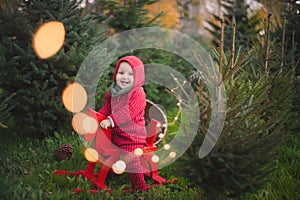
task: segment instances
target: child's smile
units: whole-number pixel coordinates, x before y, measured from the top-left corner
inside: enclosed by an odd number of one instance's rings
[[[118,72],[116,76],[116,82],[119,87],[122,88],[122,89],[133,85],[133,72],[131,66],[126,62],[121,62]]]

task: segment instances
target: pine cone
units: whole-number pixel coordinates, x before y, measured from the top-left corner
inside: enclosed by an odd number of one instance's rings
[[[59,161],[66,159],[69,160],[72,156],[73,152],[73,148],[71,144],[65,144],[61,145],[59,149],[56,150],[55,154],[55,158],[58,162]]]

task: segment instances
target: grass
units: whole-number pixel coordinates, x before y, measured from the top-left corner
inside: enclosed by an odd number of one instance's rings
[[[193,185],[186,179],[179,177],[178,183],[162,187],[155,187],[151,189],[147,193],[131,194],[123,194],[121,189],[129,189],[130,185],[127,174],[117,176],[111,176],[107,184],[114,189],[114,193],[110,194],[106,192],[100,191],[95,194],[88,193],[90,189],[95,189],[92,184],[82,177],[65,177],[53,176],[53,172],[57,169],[63,169],[73,171],[84,169],[87,161],[83,157],[83,151],[84,147],[76,134],[56,134],[56,138],[47,138],[43,140],[24,139],[17,137],[17,135],[1,131],[0,149],[2,153],[0,163],[0,199],[12,199],[16,200],[21,199],[41,199],[45,200],[50,199],[102,199],[106,200],[123,199],[139,199],[139,197],[147,197],[143,199],[182,200],[187,199],[191,200],[202,199],[206,199],[205,194],[201,188]],[[296,199],[300,199],[300,140],[299,136],[292,136],[282,148],[280,159],[277,164],[279,169],[271,175],[271,181],[261,190],[251,194],[245,194],[244,199],[259,200]],[[54,158],[54,152],[64,143],[70,143],[74,148],[72,159],[58,162]],[[160,174],[165,177],[171,179],[176,176],[176,162],[171,165],[160,170]],[[78,187],[84,190],[76,195],[73,190]],[[147,179],[148,184],[152,183]]]
[[[265,188],[255,194],[248,195],[248,199],[261,200],[276,200],[283,199],[296,200],[300,199],[300,139],[299,135],[292,135],[287,141],[285,145],[282,146],[281,151],[280,158],[277,164],[278,166],[278,170],[274,172],[271,176],[271,181],[267,184]]]
[[[121,189],[130,189],[130,184],[126,173],[117,177],[111,177],[107,184],[114,189],[113,195],[106,192],[100,191],[95,194],[89,192],[90,189],[95,189],[91,183],[82,177],[69,177],[53,176],[53,172],[57,169],[61,169],[75,171],[85,168],[87,162],[84,158],[82,153],[84,148],[77,135],[63,135],[56,134],[56,138],[47,138],[43,140],[23,139],[19,138],[16,134],[4,133],[2,131],[1,136],[0,149],[2,153],[0,157],[1,158],[0,173],[0,199],[15,199],[13,200],[22,199],[84,199],[137,199],[140,197],[148,197],[144,199],[204,199],[202,190],[198,187],[193,186],[185,179],[181,177],[178,183],[162,187],[155,187],[149,190],[147,194],[143,193],[135,194],[123,194]],[[64,160],[59,162],[54,159],[54,152],[64,143],[70,143],[74,148],[73,157],[69,160]],[[162,169],[159,173],[166,178],[173,178],[168,169]],[[78,194],[73,193],[74,188],[82,188],[83,190]],[[146,183],[150,184],[149,179]]]

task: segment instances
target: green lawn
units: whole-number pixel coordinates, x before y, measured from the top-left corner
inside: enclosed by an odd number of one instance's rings
[[[292,135],[282,147],[280,154],[280,158],[277,164],[278,168],[271,176],[271,181],[267,184],[265,188],[255,194],[249,195],[249,199],[278,200],[300,200],[300,139],[299,134],[294,134],[296,135]]]
[[[1,155],[0,179],[1,183],[0,190],[0,199],[56,199],[139,199],[139,197],[147,199],[204,199],[200,188],[193,186],[184,178],[180,178],[177,184],[172,184],[163,187],[161,186],[150,189],[147,193],[131,194],[123,194],[121,190],[131,188],[127,174],[111,176],[107,183],[114,191],[112,195],[107,192],[100,191],[95,194],[89,192],[90,189],[95,189],[92,184],[82,177],[69,177],[53,176],[53,172],[57,169],[76,171],[80,169],[84,169],[87,162],[84,158],[82,153],[84,148],[77,135],[61,135],[56,138],[47,138],[43,140],[21,139],[14,135],[10,135],[7,133],[1,133],[1,142],[0,146],[2,154]],[[72,159],[59,162],[54,159],[54,152],[64,143],[70,143],[74,148]],[[170,174],[168,169],[161,169],[160,174],[167,178],[173,179],[175,177]],[[75,194],[73,190],[78,187],[84,189],[79,194]],[[151,184],[150,180],[147,179],[147,183]]]
[[[100,191],[95,194],[88,193],[90,189],[95,189],[92,184],[82,177],[63,177],[53,176],[53,172],[57,169],[63,169],[73,171],[84,169],[87,161],[83,157],[83,151],[84,147],[76,134],[57,135],[57,138],[47,138],[43,140],[23,139],[19,138],[14,134],[6,133],[2,131],[0,144],[1,152],[0,179],[1,183],[0,190],[0,199],[44,199],[137,199],[165,199],[179,200],[186,199],[190,200],[195,199],[206,199],[204,193],[200,187],[194,186],[185,179],[180,176],[177,184],[172,184],[151,189],[147,193],[131,194],[123,194],[121,189],[129,189],[130,185],[127,174],[116,176],[110,176],[107,184],[114,189],[114,193],[110,194],[107,192]],[[243,199],[300,199],[300,138],[294,135],[282,148],[282,152],[278,164],[278,170],[271,175],[272,181],[267,184],[265,188],[252,194],[246,194]],[[74,148],[72,159],[59,162],[54,159],[54,152],[62,143],[68,143],[72,144]],[[168,167],[160,170],[160,174],[165,177],[171,179],[177,176],[172,172],[176,166],[176,162]],[[80,194],[75,194],[72,189],[80,187],[84,190]],[[151,184],[150,179],[146,183]]]

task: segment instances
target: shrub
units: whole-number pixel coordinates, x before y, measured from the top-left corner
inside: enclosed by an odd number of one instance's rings
[[[205,86],[204,81],[200,79],[200,85],[196,84],[198,96],[201,102],[200,106],[201,116],[198,135],[191,147],[191,151],[187,152],[181,161],[182,167],[180,171],[193,182],[203,186],[208,196],[212,199],[223,199],[227,197],[236,197],[263,187],[268,180],[268,175],[276,169],[276,162],[278,161],[279,147],[288,135],[290,131],[287,123],[293,116],[291,101],[293,96],[293,75],[291,70],[287,70],[283,73],[277,72],[270,73],[263,68],[257,66],[253,66],[253,59],[261,57],[254,52],[238,53],[232,60],[230,55],[220,55],[216,50],[213,54],[217,61],[223,56],[223,71],[222,75],[227,97],[226,106],[226,120],[220,137],[210,154],[200,160],[198,157],[198,152],[204,137],[207,132],[210,121],[210,107],[209,94]]]

